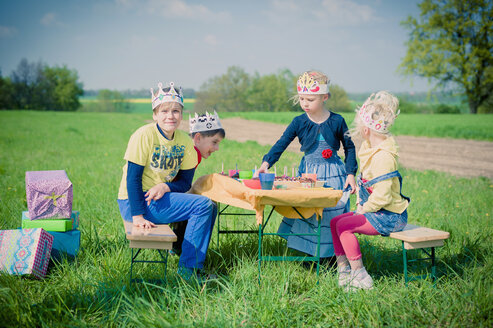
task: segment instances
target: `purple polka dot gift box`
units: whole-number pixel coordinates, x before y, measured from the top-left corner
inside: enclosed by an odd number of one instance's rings
[[[50,259],[53,241],[54,237],[40,227],[36,229],[27,229],[5,230],[0,230],[0,270],[14,275],[31,275],[38,278],[43,278],[46,274]]]
[[[43,219],[55,219],[70,218],[72,213],[73,191],[73,186],[66,173],[65,170],[54,170],[50,171],[26,171],[26,194],[29,216],[30,220]]]

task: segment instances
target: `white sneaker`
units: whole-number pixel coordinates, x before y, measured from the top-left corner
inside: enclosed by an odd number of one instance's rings
[[[349,280],[350,280],[346,287],[346,291],[353,291],[357,289],[366,289],[368,290],[373,289],[373,280],[369,274],[367,273],[365,268],[363,268],[351,273]]]

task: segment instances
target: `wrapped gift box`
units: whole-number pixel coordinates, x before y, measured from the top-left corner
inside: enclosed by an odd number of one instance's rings
[[[48,219],[30,220],[28,211],[22,211],[22,229],[35,228],[42,228],[47,231],[51,231],[62,232],[73,230],[78,228],[79,224],[79,211],[72,211],[71,218],[69,219]]]
[[[73,186],[64,170],[56,170],[52,171],[26,171],[26,193],[29,216],[31,220],[47,218],[57,219],[58,218],[70,218],[72,212],[73,190]]]
[[[46,275],[51,253],[53,240],[53,236],[42,229],[18,229],[14,230],[0,230],[0,270],[16,275],[32,275],[38,278],[42,278]]]
[[[66,232],[47,232],[54,237],[52,250],[51,257],[58,260],[65,256],[70,258],[74,258],[77,254],[80,248],[80,244],[81,234],[79,230],[73,230]]]

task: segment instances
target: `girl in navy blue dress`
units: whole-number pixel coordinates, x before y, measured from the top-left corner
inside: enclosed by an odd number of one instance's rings
[[[343,117],[324,108],[324,104],[330,97],[328,85],[329,81],[327,76],[320,72],[310,71],[302,74],[298,80],[297,87],[298,94],[295,98],[295,102],[299,103],[305,113],[294,118],[281,137],[264,157],[258,172],[265,172],[277,162],[284,151],[297,136],[304,154],[296,176],[300,176],[304,173],[317,173],[317,180],[325,182],[323,187],[341,190],[350,187],[353,194],[356,190],[355,174],[357,170],[355,147],[348,133],[348,127]],[[330,226],[330,221],[333,217],[348,212],[350,206],[349,200],[345,203],[339,203],[336,207],[323,209],[320,256],[324,258],[334,256],[334,251]],[[312,233],[318,225],[315,214],[306,220],[284,218],[279,228],[278,233]],[[287,236],[288,247],[315,256],[317,247],[317,236]],[[344,164],[337,153],[342,142],[345,157]]]

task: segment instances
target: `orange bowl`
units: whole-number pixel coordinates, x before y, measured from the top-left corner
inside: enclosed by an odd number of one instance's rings
[[[261,186],[260,181],[257,177],[256,179],[246,179],[242,180],[243,184],[248,187],[252,189],[261,189]]]

